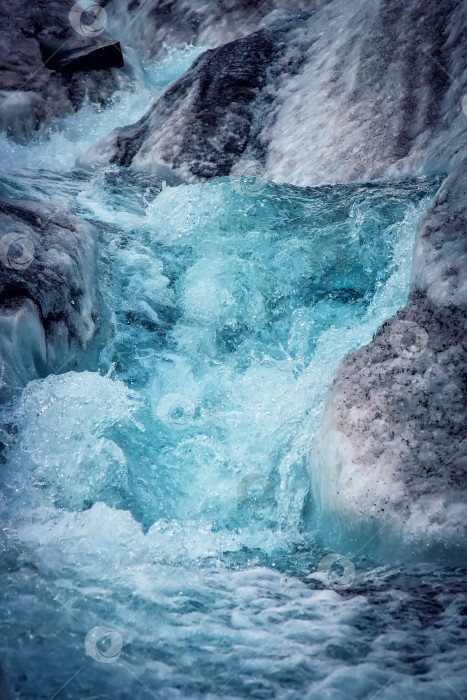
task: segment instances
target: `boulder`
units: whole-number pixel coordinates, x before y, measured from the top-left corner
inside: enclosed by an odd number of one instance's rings
[[[278,15],[256,33],[203,53],[180,79],[173,83],[138,123],[115,131],[79,160],[79,166],[94,167],[110,162],[161,175],[170,180],[201,182],[213,176],[253,172],[270,180],[302,186],[384,180],[450,171],[461,163],[467,152],[467,116],[462,103],[467,91],[465,52],[467,29],[467,6],[460,0],[410,0],[402,5],[399,0],[380,0],[376,2],[334,0],[314,13]]]
[[[18,201],[0,198],[0,396],[4,400],[30,380],[54,372],[66,371],[77,366],[86,354],[86,362],[92,362],[92,349],[97,346],[102,323],[100,298],[96,288],[96,232],[90,225],[74,216],[66,205],[29,201]]]
[[[465,554],[467,527],[467,167],[466,162],[445,180],[419,225],[410,294],[407,305],[380,328],[371,343],[346,357],[331,385],[320,427],[314,442],[310,465],[313,496],[318,517],[328,521],[329,530],[339,537],[355,537],[368,551],[375,550],[381,555],[406,552],[408,557],[425,557],[434,550],[437,559],[444,554]]]
[[[118,70],[123,64],[121,46],[105,33],[106,16],[104,11],[93,15],[64,0],[39,1],[32,3],[26,3],[19,0],[10,0],[0,6],[0,129],[18,142],[26,142],[42,124],[49,122],[54,117],[62,117],[78,109],[85,98],[103,104],[107,102],[116,89],[129,83],[128,77]]]

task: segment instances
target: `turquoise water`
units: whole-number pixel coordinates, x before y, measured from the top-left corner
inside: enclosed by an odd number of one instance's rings
[[[150,177],[113,167],[93,174],[69,171],[76,157],[112,127],[137,119],[157,92],[192,60],[194,52],[186,49],[152,68],[133,94],[123,93],[102,113],[91,106],[51,127],[26,148],[3,142],[6,166],[0,183],[7,194],[65,201],[97,226],[100,286],[105,332],[98,364],[32,381],[13,404],[2,408],[4,522],[0,579],[4,595],[0,656],[19,698],[151,698],[455,698],[467,693],[462,643],[465,639],[464,570],[413,563],[380,566],[369,558],[364,542],[332,564],[324,530],[314,517],[307,464],[329,384],[344,354],[370,341],[378,326],[406,302],[416,226],[438,184],[429,180],[373,185],[300,188],[239,178],[221,178],[202,185],[169,186]]]

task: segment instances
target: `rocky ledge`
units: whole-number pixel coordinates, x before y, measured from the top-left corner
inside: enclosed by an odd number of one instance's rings
[[[314,495],[321,517],[328,517],[336,534],[371,538],[373,550],[392,541],[398,555],[403,542],[406,553],[419,557],[434,548],[437,558],[445,552],[465,551],[467,522],[467,161],[447,178],[437,193],[429,210],[421,220],[417,239],[410,295],[407,305],[383,325],[371,343],[346,357],[331,385],[321,425],[313,446],[310,468]]]
[[[467,9],[462,0],[407,0],[386,0],[378,2],[334,0],[314,13],[270,15],[260,31],[202,54],[181,78],[173,83],[138,123],[116,130],[81,159],[79,165],[92,166],[114,163],[160,175],[171,181],[202,181],[211,177],[247,171],[277,182],[303,186],[391,179],[452,171],[466,157],[467,115],[462,106],[467,91],[466,46]]]
[[[54,203],[14,201],[1,198],[0,203],[0,344],[0,402],[7,399],[30,380],[54,372],[67,371],[78,366],[85,356],[87,362],[91,362],[91,351],[97,341],[101,324],[101,307],[96,282],[96,232],[90,225],[74,216],[66,206]]]

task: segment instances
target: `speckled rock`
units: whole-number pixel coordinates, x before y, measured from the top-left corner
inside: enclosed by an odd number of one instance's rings
[[[314,497],[318,511],[333,522],[337,531],[349,533],[355,528],[374,538],[373,546],[393,540],[395,548],[402,543],[418,556],[430,549],[465,549],[467,523],[467,161],[445,180],[428,211],[421,221],[417,239],[410,296],[407,305],[383,325],[371,343],[346,357],[332,383],[320,427],[312,450],[311,471]]]

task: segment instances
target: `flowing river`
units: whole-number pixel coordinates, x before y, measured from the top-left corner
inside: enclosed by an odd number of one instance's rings
[[[252,177],[221,177],[202,185],[173,185],[115,166],[89,173],[73,169],[76,158],[112,128],[138,120],[164,86],[188,67],[199,50],[174,51],[146,70],[135,93],[120,92],[105,110],[90,105],[43,131],[26,147],[2,141],[1,191],[9,197],[62,201],[95,226],[99,253],[97,278],[105,323],[99,351],[77,367],[73,357],[64,356],[61,372],[33,381],[1,410],[3,527],[0,579],[4,595],[0,612],[1,650],[20,699],[195,698],[423,699],[452,700],[466,696],[465,655],[466,624],[465,571],[454,564],[400,562],[399,552],[387,551],[382,562],[373,560],[365,538],[333,556],[326,525],[315,514],[307,466],[330,382],[344,354],[370,341],[377,328],[406,302],[417,223],[438,186],[439,178],[378,185],[299,187],[269,183]]]

